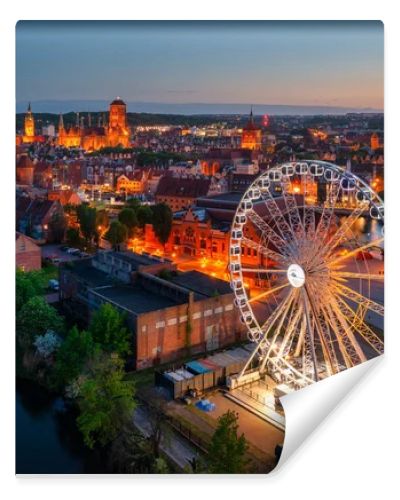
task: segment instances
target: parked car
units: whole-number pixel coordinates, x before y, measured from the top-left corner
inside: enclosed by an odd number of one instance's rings
[[[75,248],[69,248],[67,251],[68,254],[73,255],[79,255],[80,251],[79,249]]]
[[[55,291],[58,291],[59,289],[59,281],[55,279],[50,279],[48,284],[49,288]]]
[[[60,247],[60,250],[64,252],[66,252],[70,249],[69,248],[68,246],[64,246]]]

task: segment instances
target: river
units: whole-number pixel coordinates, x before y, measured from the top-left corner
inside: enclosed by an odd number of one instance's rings
[[[16,474],[59,474],[106,473],[105,461],[98,451],[91,451],[84,446],[82,438],[75,424],[75,416],[74,411],[65,406],[63,399],[49,393],[36,384],[23,380],[17,379],[16,388]]]

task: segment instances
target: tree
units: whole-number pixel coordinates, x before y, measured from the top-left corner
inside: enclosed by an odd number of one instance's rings
[[[72,227],[67,229],[66,234],[66,241],[69,245],[73,247],[80,246],[81,242],[81,239],[79,231],[77,228],[72,228]]]
[[[136,213],[138,224],[139,227],[143,229],[146,224],[151,224],[152,222],[153,217],[153,213],[149,205],[142,205],[137,209]]]
[[[112,245],[114,249],[118,249],[120,244],[124,242],[127,238],[128,234],[128,230],[125,225],[118,221],[111,222],[111,224],[105,236],[105,237]]]
[[[66,385],[70,383],[80,375],[84,368],[86,362],[97,352],[97,348],[91,333],[84,330],[80,332],[75,325],[69,332],[57,353],[55,367],[55,377],[58,385]]]
[[[48,304],[43,297],[35,296],[28,300],[22,307],[20,311],[17,315],[17,338],[20,345],[25,348],[30,348],[36,337],[45,334],[49,329],[59,334],[63,332],[64,328],[64,320],[53,307]]]
[[[124,427],[113,443],[110,452],[110,463],[114,471],[120,473],[141,474],[164,473],[169,473],[170,471],[165,461],[162,457],[154,455],[153,448],[151,440],[145,437],[130,423]]]
[[[165,247],[166,242],[167,242],[171,232],[172,228],[172,212],[170,208],[164,203],[160,203],[152,207],[153,217],[153,228],[156,235],[161,244]]]
[[[51,236],[53,242],[58,243],[62,242],[64,238],[67,225],[66,216],[62,213],[54,213],[51,218],[48,224]]]
[[[36,348],[37,352],[41,357],[46,359],[51,357],[59,348],[62,342],[60,336],[54,332],[49,330],[43,335],[38,335],[33,343]]]
[[[245,472],[246,461],[245,456],[247,448],[247,443],[244,435],[238,436],[238,415],[229,409],[225,414],[221,415],[218,420],[218,425],[212,438],[208,451],[208,471],[211,473],[228,473],[235,474]]]
[[[136,406],[134,399],[135,391],[133,382],[124,380],[125,373],[122,367],[122,362],[118,358],[107,355],[99,355],[93,360],[88,377],[81,387],[79,405],[81,413],[77,419],[77,425],[83,435],[85,444],[91,448],[98,443],[103,446],[115,439],[121,430],[132,418],[132,413]]]
[[[129,236],[133,236],[134,230],[138,225],[138,222],[137,217],[135,211],[131,208],[125,208],[120,211],[118,218],[120,222],[121,223],[127,227],[129,234]]]
[[[16,274],[16,312],[18,313],[24,304],[28,302],[31,298],[42,294],[45,285],[42,271],[33,271],[25,272],[20,269],[17,269]]]
[[[135,212],[141,205],[140,201],[136,198],[129,198],[126,203],[127,208],[132,208]]]
[[[101,236],[106,232],[110,225],[109,218],[107,211],[104,209],[96,211],[96,227],[97,233]]]
[[[96,235],[96,209],[91,207],[87,203],[83,203],[77,207],[77,216],[80,227],[81,232],[87,243],[90,244]]]
[[[89,326],[89,331],[91,334],[94,342],[98,343],[103,350],[110,352],[115,352],[122,356],[124,356],[130,352],[131,335],[125,325],[125,316],[119,313],[117,309],[110,304],[107,303],[102,305],[99,309],[93,316]]]

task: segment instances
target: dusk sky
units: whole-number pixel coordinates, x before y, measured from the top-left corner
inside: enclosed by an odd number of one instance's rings
[[[17,76],[16,95],[17,101],[58,100],[108,100],[118,95],[126,101],[176,103],[236,103],[338,106],[383,109],[383,25],[379,22],[295,22],[215,23],[185,22],[181,23],[141,22],[20,22],[17,26]]]

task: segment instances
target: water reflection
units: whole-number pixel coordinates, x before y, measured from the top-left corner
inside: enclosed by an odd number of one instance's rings
[[[84,445],[80,434],[75,424],[76,415],[74,410],[65,405],[62,399],[54,396],[32,382],[17,380],[16,391],[16,474],[56,474],[79,473],[107,473],[105,457],[98,451],[90,451]]]

